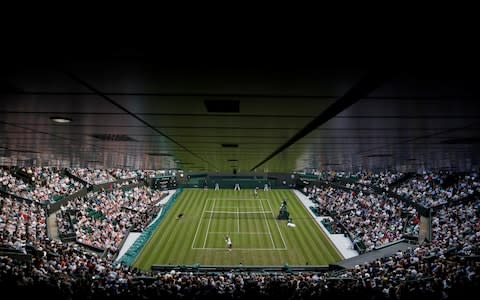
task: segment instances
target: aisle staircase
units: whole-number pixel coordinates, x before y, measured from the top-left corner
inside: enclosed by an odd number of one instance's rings
[[[51,213],[48,217],[47,222],[48,232],[47,230],[50,239],[52,239],[60,241],[57,223],[56,214],[57,213]]]

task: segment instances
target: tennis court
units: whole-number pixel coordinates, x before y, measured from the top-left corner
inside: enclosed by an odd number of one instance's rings
[[[231,199],[213,198],[207,200],[192,243],[192,249],[210,249],[212,250],[225,249],[225,236],[230,236],[234,245],[232,250],[288,250],[278,223],[275,219],[275,215],[269,202],[264,198],[233,198]]]
[[[325,265],[339,261],[341,257],[338,252],[291,190],[281,189],[266,191],[259,191],[256,198],[251,188],[238,191],[231,189],[210,190],[196,189],[185,189],[179,196],[177,200],[148,241],[134,262],[134,266],[148,271],[153,264],[191,265],[195,264],[206,265],[283,265],[287,263],[291,265]],[[276,220],[281,204],[286,200],[288,204],[288,210],[296,225],[295,229],[288,226],[286,220]],[[228,251],[225,239],[227,235],[232,239],[232,251]],[[176,217],[181,214],[181,218]]]

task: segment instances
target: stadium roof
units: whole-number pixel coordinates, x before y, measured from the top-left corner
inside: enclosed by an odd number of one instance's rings
[[[273,171],[286,172],[307,169],[332,169],[343,170],[396,168],[400,170],[437,169],[468,170],[479,167],[480,111],[478,101],[479,79],[469,72],[459,72],[451,68],[419,67],[411,68],[343,67],[332,65],[298,66],[277,64],[273,66],[214,64],[209,64],[208,60],[195,64],[170,62],[165,56],[160,60],[133,50],[105,51],[96,56],[74,56],[49,54],[50,59],[20,55],[0,71],[0,164],[34,164],[41,165],[138,168],[166,168],[199,171]],[[53,118],[65,118],[65,123],[55,122]]]

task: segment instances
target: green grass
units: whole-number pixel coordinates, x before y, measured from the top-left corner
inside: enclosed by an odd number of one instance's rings
[[[291,190],[259,191],[258,199],[254,199],[252,190],[233,191],[233,189],[222,189],[218,191],[197,189],[185,189],[145,246],[135,261],[134,266],[148,271],[153,264],[192,265],[192,264],[209,265],[282,265],[286,263],[293,265],[324,265],[339,261],[341,257],[338,252]],[[286,220],[275,220],[283,199],[287,199],[289,213],[296,225],[295,229],[288,226]],[[228,234],[232,238],[233,251],[227,251],[224,237]],[[181,212],[184,216],[179,220],[175,219]]]

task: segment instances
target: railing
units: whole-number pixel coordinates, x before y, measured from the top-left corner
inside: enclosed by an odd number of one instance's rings
[[[145,181],[139,181],[141,182],[133,183],[131,184],[118,187],[120,189],[123,191],[127,191],[135,188],[138,187],[144,186],[146,184]]]
[[[79,177],[73,174],[67,169],[65,169],[65,175],[75,180],[80,182],[86,186],[87,187],[91,185],[91,184]]]
[[[374,249],[374,250],[378,250],[386,248],[402,242],[404,242],[407,240],[403,239],[398,239],[400,240],[396,240],[386,243],[385,243],[379,246],[375,246]]]
[[[5,190],[1,188],[0,189],[0,195],[3,195],[10,198],[15,200],[20,201],[31,203],[33,202],[38,204],[39,205],[44,205],[45,207],[45,204],[41,204],[40,202],[37,202],[31,199],[22,197],[11,193],[10,192]]]
[[[96,247],[96,246],[91,245],[80,242],[77,238],[76,243],[79,245],[90,250],[99,254],[102,254],[105,250],[106,249]]]
[[[59,200],[54,203],[49,204],[48,209],[48,213],[50,214],[60,210],[61,206],[65,205],[71,200],[81,197],[85,196],[88,192],[87,188],[83,188],[65,197],[60,200]]]
[[[21,169],[22,168],[16,167],[14,167],[10,169],[10,173],[15,177],[30,185],[33,185],[34,183],[31,176]]]
[[[25,262],[29,264],[32,262],[32,255],[28,254],[21,253],[17,251],[13,250],[9,251],[7,250],[4,250],[0,251],[0,256],[6,256],[11,258],[15,260]]]
[[[401,177],[396,180],[397,181],[392,182],[389,186],[390,189],[398,186],[404,182],[408,180],[415,175],[415,173],[409,172],[407,173],[406,173]]]
[[[154,272],[168,272],[173,270],[183,272],[217,273],[220,272],[260,272],[264,273],[283,272],[295,273],[304,272],[325,272],[330,270],[337,269],[335,266],[325,265],[288,265],[287,263],[283,265],[214,265],[201,265],[197,264],[191,265],[152,265],[151,270]]]
[[[400,195],[390,191],[386,191],[386,196],[399,199],[400,200],[416,208],[417,211],[423,216],[429,216],[430,214],[430,208],[428,208],[424,206],[417,202],[416,202],[409,198],[402,195]]]
[[[480,197],[480,193],[479,193],[475,191],[473,194],[470,194],[462,198],[456,200],[452,200],[445,203],[444,203],[434,206],[431,207],[432,211],[436,211],[441,209],[445,207],[454,206],[460,205],[460,204],[469,202],[479,197]]]

